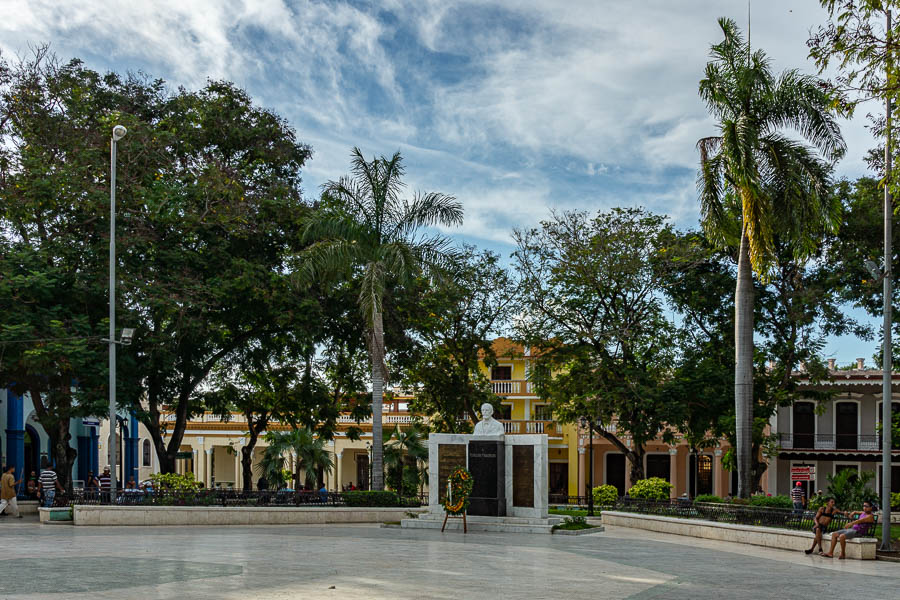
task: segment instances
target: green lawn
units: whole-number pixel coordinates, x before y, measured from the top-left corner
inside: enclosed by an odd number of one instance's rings
[[[567,516],[581,516],[585,517],[588,515],[588,511],[585,509],[565,509],[551,508],[547,511],[552,515]],[[601,512],[597,509],[594,510],[595,516],[599,516]]]
[[[895,542],[900,538],[900,524],[891,524],[891,540]],[[881,524],[877,524],[873,536],[881,540],[882,532],[882,528]]]

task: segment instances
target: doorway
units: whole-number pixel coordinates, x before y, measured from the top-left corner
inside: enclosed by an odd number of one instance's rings
[[[713,494],[713,460],[711,456],[705,454],[697,455],[690,455],[690,470],[689,474],[690,490],[694,497],[703,494]]]
[[[625,495],[625,472],[626,474],[625,458],[624,454],[616,453],[607,453],[605,459],[605,478],[606,484],[615,486],[618,491],[619,496]]]
[[[357,471],[356,475],[357,483],[356,485],[359,490],[369,490],[369,459],[368,454],[356,454],[357,464]]]
[[[549,494],[555,496],[568,496],[568,463],[549,463]]]
[[[836,449],[857,449],[858,421],[858,404],[855,402],[838,402],[835,406],[836,413],[835,420]]]
[[[815,418],[814,404],[810,402],[798,402],[793,405],[793,446],[796,450],[798,448],[809,449],[814,448]]]

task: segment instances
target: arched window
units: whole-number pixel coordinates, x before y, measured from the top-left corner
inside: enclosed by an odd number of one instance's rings
[[[142,465],[145,467],[151,467],[151,444],[149,439],[145,439],[143,442],[142,453]]]

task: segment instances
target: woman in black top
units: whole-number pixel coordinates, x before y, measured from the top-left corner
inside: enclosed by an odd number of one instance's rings
[[[825,505],[819,508],[814,519],[815,524],[813,530],[815,536],[813,544],[811,548],[805,551],[806,554],[811,554],[818,544],[819,548],[819,554],[823,554],[822,540],[823,536],[835,515],[844,513],[836,508],[834,498],[830,497],[826,498]]]

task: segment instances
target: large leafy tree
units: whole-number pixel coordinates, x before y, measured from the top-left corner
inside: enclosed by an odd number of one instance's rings
[[[109,198],[109,137],[113,124],[124,124],[130,132],[118,145],[118,323],[138,329],[134,344],[119,356],[119,404],[135,411],[151,433],[163,472],[172,472],[188,418],[202,409],[202,395],[196,391],[219,362],[241,347],[266,343],[272,333],[290,328],[299,301],[282,272],[288,251],[296,252],[300,220],[305,210],[301,201],[299,171],[311,152],[278,115],[255,106],[247,94],[226,82],[209,82],[201,91],[167,91],[163,82],[94,72],[76,60],[61,65],[41,50],[33,60],[2,68],[2,154],[3,234],[9,248],[19,254],[2,276],[13,277],[16,269],[28,264],[27,279],[11,285],[13,303],[23,289],[45,286],[33,308],[48,307],[48,281],[55,295],[53,310],[7,334],[7,339],[97,336],[105,329]],[[62,432],[70,417],[94,411],[108,391],[101,375],[106,366],[102,344],[95,345],[86,356],[82,345],[44,347],[39,361],[36,344],[20,345],[22,362],[6,378],[30,389],[45,415],[44,429]],[[56,441],[60,470],[71,464],[75,451]],[[50,397],[43,387],[51,374],[48,364],[62,369]],[[94,397],[68,401],[69,390]]]
[[[673,365],[672,323],[666,318],[664,300],[658,292],[663,279],[655,265],[670,233],[662,218],[639,209],[614,209],[591,218],[587,214],[575,212],[554,215],[537,229],[516,232],[515,261],[522,277],[523,315],[516,325],[519,337],[534,349],[531,377],[541,397],[551,399],[554,412],[562,422],[578,422],[584,416],[603,426],[596,433],[611,442],[630,461],[632,482],[644,478],[643,459],[646,444],[660,436],[669,441],[675,433],[667,424],[674,408],[661,391]]]
[[[284,272],[288,255],[297,250],[301,219],[305,212],[300,193],[300,169],[310,154],[309,147],[297,142],[294,132],[278,115],[254,105],[249,95],[226,82],[211,82],[199,92],[182,91],[166,99],[161,117],[149,122],[139,121],[120,146],[120,156],[138,155],[145,144],[164,139],[166,154],[156,173],[140,173],[141,179],[131,186],[122,184],[124,245],[122,262],[127,304],[132,308],[139,334],[136,340],[138,366],[133,377],[144,384],[147,404],[134,407],[153,438],[162,472],[172,471],[188,419],[202,409],[202,395],[196,391],[218,364],[240,349],[269,344],[281,332],[290,330],[304,312],[305,295],[295,295]],[[121,168],[124,177],[134,176],[127,161]]]
[[[751,493],[751,449],[754,345],[753,341],[754,273],[767,280],[775,259],[775,230],[777,225],[787,248],[796,257],[810,256],[815,250],[819,234],[835,225],[837,214],[829,194],[829,161],[835,160],[846,150],[833,111],[834,102],[820,80],[789,69],[776,77],[764,52],[752,52],[732,20],[719,19],[725,40],[711,47],[711,58],[699,87],[700,95],[717,124],[718,134],[698,141],[701,158],[698,185],[704,229],[716,244],[738,246],[738,264],[735,297],[735,387],[736,435],[740,496]],[[794,140],[784,132],[797,131],[810,145]]]
[[[30,58],[11,64],[0,58],[0,385],[12,385],[17,393],[29,393],[37,419],[50,437],[51,451],[63,486],[69,487],[76,450],[70,446],[70,419],[103,414],[108,392],[106,360],[107,302],[108,160],[112,115],[119,111],[140,112],[160,94],[158,85],[110,75],[103,77],[86,69],[77,61],[62,64],[42,47]],[[120,381],[119,395],[126,403],[136,399],[139,390]],[[133,159],[136,168],[153,162],[153,150]],[[126,368],[134,357],[123,351],[120,363]]]
[[[481,365],[497,363],[492,341],[502,334],[516,312],[519,288],[517,282],[499,262],[499,256],[489,251],[478,252],[474,247],[464,247],[454,268],[452,276],[430,285],[425,285],[416,300],[418,310],[411,312],[410,324],[424,346],[414,365],[406,371],[405,380],[417,391],[410,405],[411,412],[430,416],[429,425],[432,431],[455,432],[469,430],[478,419],[476,411],[485,402],[499,404],[499,399],[490,391],[490,383],[481,371]],[[464,414],[469,422],[461,419]]]
[[[311,245],[304,251],[300,279],[307,281],[330,277],[355,280],[359,290],[358,301],[366,331],[371,370],[373,426],[373,488],[380,491],[384,488],[382,422],[384,384],[388,376],[384,338],[384,318],[385,298],[392,285],[409,285],[422,274],[437,278],[451,260],[454,253],[447,239],[439,234],[426,235],[421,230],[434,226],[453,226],[462,223],[463,207],[454,197],[435,192],[416,193],[411,200],[402,199],[404,167],[399,153],[367,161],[358,148],[353,148],[351,175],[324,185],[321,209],[311,216],[306,226],[303,239]]]

